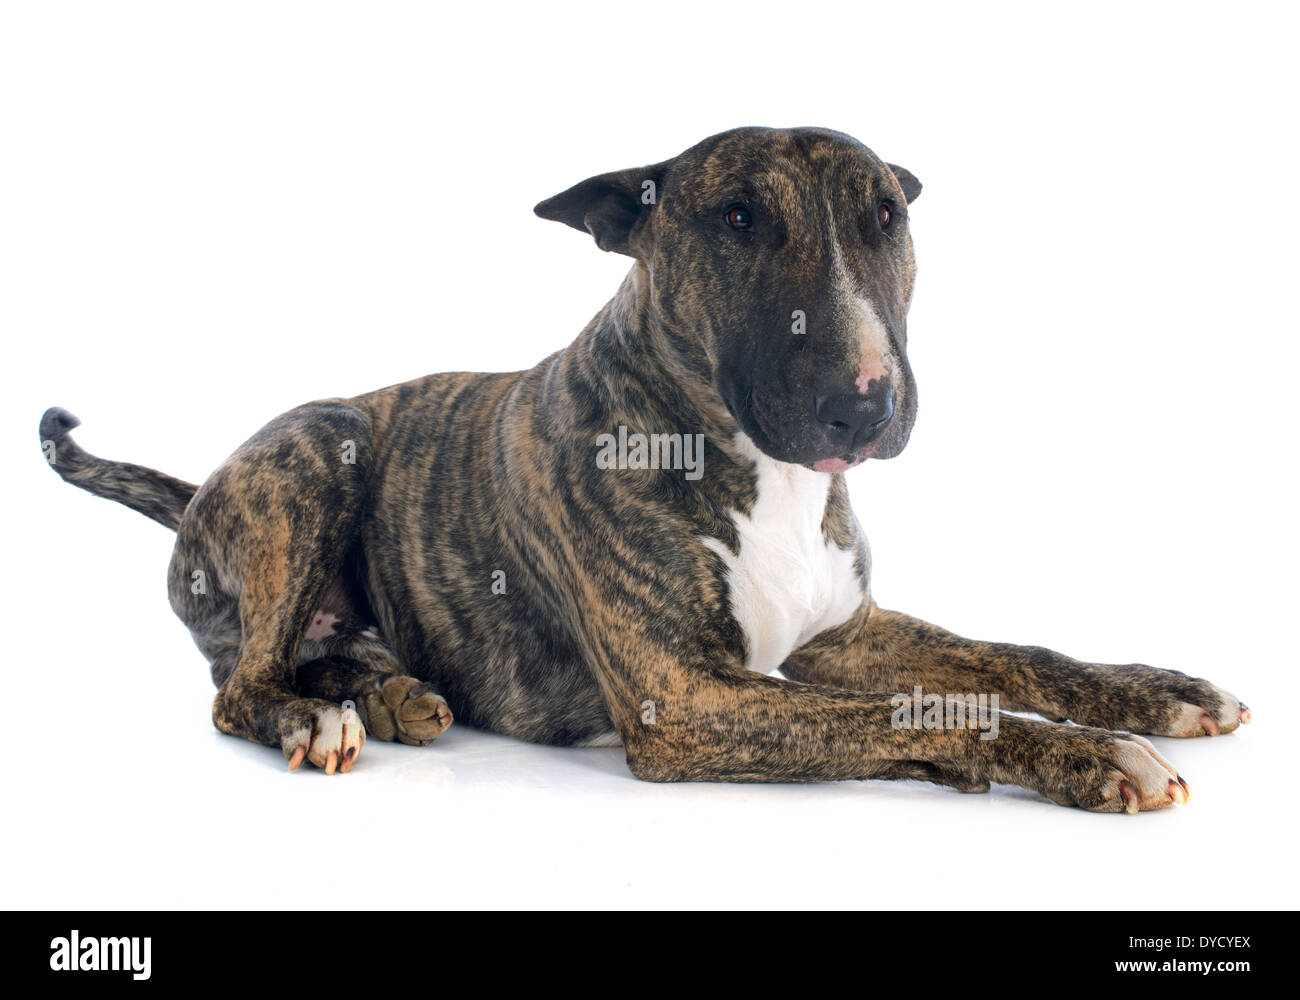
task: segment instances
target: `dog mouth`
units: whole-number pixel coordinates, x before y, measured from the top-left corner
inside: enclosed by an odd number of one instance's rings
[[[856,440],[842,440],[824,439],[810,457],[801,458],[798,463],[814,471],[829,473],[843,473],[862,465],[869,459],[887,459],[894,456],[901,449],[897,444],[894,424],[891,420],[856,436]]]
[[[843,473],[860,465],[876,453],[878,439],[842,455],[821,459],[808,463],[804,463],[806,467],[818,472],[835,473]]]
[[[843,456],[823,459],[810,463],[806,466],[814,471],[828,473],[840,473],[845,472],[861,464],[870,456],[866,454],[855,455],[851,454]]]
[[[807,409],[785,395],[771,397],[758,390],[751,384],[742,388],[732,385],[718,387],[725,403],[740,428],[764,454],[777,461],[825,473],[842,473],[862,465],[869,459],[888,459],[900,452],[908,436],[910,414],[905,406],[873,426],[857,428],[856,434],[848,428],[817,420],[811,402]]]
[[[877,454],[884,434],[873,435],[871,439],[855,446],[851,444],[842,452],[833,446],[827,447],[829,443],[818,429],[808,426],[802,427],[802,433],[793,436],[774,433],[761,407],[755,405],[751,392],[746,401],[751,405],[746,409],[753,422],[752,434],[761,449],[779,460],[803,466],[814,471],[831,473],[844,472],[860,465]]]

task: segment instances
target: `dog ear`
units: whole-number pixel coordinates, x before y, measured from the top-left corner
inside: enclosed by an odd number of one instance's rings
[[[922,189],[922,184],[911,172],[895,164],[886,164],[894,175],[902,189],[907,203],[910,204],[916,200]]]
[[[603,174],[588,179],[536,205],[533,211],[541,218],[564,223],[580,231],[588,232],[602,250],[640,258],[645,250],[642,239],[651,213],[657,203],[666,164],[661,164]]]

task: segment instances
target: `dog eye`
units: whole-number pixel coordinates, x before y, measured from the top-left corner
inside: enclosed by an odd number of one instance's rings
[[[732,229],[739,231],[747,231],[752,229],[753,221],[750,211],[743,205],[736,204],[728,208],[724,216],[727,223]]]
[[[889,206],[883,202],[878,205],[878,214],[877,216],[879,225],[882,230],[888,228],[892,217]]]

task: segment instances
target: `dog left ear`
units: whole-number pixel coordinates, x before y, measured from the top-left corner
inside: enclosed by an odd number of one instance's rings
[[[922,184],[911,172],[895,164],[886,164],[894,175],[902,189],[907,203],[910,204],[916,200],[922,189]]]
[[[541,218],[562,222],[580,231],[588,232],[602,250],[639,258],[647,250],[643,238],[651,212],[657,203],[666,164],[659,164],[603,174],[588,179],[536,205],[533,211]]]

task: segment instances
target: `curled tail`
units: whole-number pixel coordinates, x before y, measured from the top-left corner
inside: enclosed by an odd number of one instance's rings
[[[89,492],[119,502],[174,530],[178,527],[184,510],[197,490],[196,486],[142,466],[105,460],[86,453],[68,435],[81,422],[63,408],[53,407],[45,412],[40,422],[40,437],[47,461],[64,480]]]

